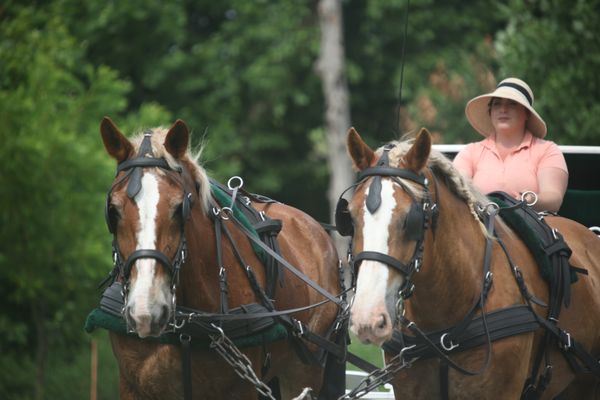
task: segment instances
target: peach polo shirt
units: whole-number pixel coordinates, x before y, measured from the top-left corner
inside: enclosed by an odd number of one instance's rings
[[[485,194],[495,191],[503,191],[516,198],[520,198],[520,193],[530,190],[538,193],[539,189],[537,175],[538,171],[545,168],[558,168],[568,173],[567,166],[563,154],[555,143],[535,137],[530,132],[526,132],[521,144],[502,160],[496,148],[495,138],[494,134],[482,141],[468,144],[458,153],[453,162],[455,167],[465,176],[471,178],[476,188]]]

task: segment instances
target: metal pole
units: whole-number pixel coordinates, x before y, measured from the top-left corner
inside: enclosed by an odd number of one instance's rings
[[[91,341],[91,372],[90,395],[90,400],[97,400],[97,345],[96,340],[92,338]]]

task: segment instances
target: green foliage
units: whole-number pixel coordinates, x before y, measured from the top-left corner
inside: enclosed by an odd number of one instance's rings
[[[204,145],[203,161],[213,177],[223,180],[237,173],[244,178],[247,188],[295,205],[323,221],[329,214],[326,198],[328,175],[321,85],[314,69],[320,44],[315,2],[289,1],[200,0],[95,2],[72,0],[25,0],[0,7],[0,153],[0,288],[3,298],[0,315],[0,398],[24,399],[44,397],[41,377],[36,388],[31,377],[45,375],[46,398],[81,398],[87,393],[89,341],[82,331],[83,318],[97,301],[96,282],[110,270],[110,239],[103,222],[104,198],[114,172],[114,162],[104,154],[97,127],[104,114],[113,118],[126,134],[156,125],[168,126],[177,118],[183,118],[193,130],[193,146]],[[343,2],[347,67],[353,124],[374,146],[425,125],[440,143],[463,142],[479,139],[463,115],[467,99],[492,89],[498,80],[512,74],[530,83],[537,97],[536,106],[549,125],[550,138],[566,144],[597,144],[600,88],[595,75],[600,66],[598,0],[557,0],[504,2],[411,0],[407,38],[403,38],[407,3],[394,0],[348,0]],[[101,381],[112,388],[102,398],[114,398],[115,365],[105,340],[100,365],[107,366]],[[402,62],[402,45],[406,43],[400,121],[396,122]]]
[[[63,20],[52,11],[22,7],[0,23],[0,67],[0,129],[2,167],[0,183],[0,289],[3,295],[2,313],[0,317],[0,350],[3,355],[2,375],[11,379],[0,383],[0,393],[21,392],[23,399],[33,395],[35,368],[41,368],[48,353],[56,348],[79,347],[86,339],[81,328],[85,316],[95,302],[95,285],[110,268],[110,240],[103,225],[102,212],[106,188],[112,177],[114,166],[102,152],[98,132],[98,123],[104,113],[117,114],[123,111],[127,103],[124,98],[131,85],[119,79],[114,71],[104,66],[93,66],[85,61],[81,46],[67,31]],[[36,392],[38,397],[41,389],[38,385]],[[38,359],[37,367],[31,362]]]
[[[495,67],[491,39],[494,33],[503,26],[506,20],[495,12],[495,6],[488,1],[476,1],[466,2],[457,0],[438,2],[427,0],[410,1],[407,36],[403,37],[406,14],[406,2],[387,0],[378,2],[358,1],[352,2],[345,9],[346,43],[349,62],[349,78],[352,96],[352,111],[353,123],[358,129],[379,144],[424,126],[434,133],[436,142],[452,142],[472,140],[472,131],[464,117],[464,107],[467,99],[489,87],[489,76]],[[402,50],[405,45],[400,124],[396,122],[402,63]]]
[[[497,44],[501,68],[501,76],[514,76],[521,77],[531,86],[536,98],[535,103],[536,109],[545,120],[548,126],[548,138],[564,144],[598,144],[600,120],[600,82],[597,78],[597,72],[600,68],[600,44],[598,40],[600,21],[599,7],[600,1],[579,0],[573,1],[550,0],[535,2],[513,0],[503,9],[511,21],[507,29],[499,34]]]

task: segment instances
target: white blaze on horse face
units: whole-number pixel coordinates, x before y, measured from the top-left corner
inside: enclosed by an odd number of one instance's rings
[[[137,333],[141,338],[152,333],[152,322],[160,318],[163,308],[167,303],[166,295],[162,289],[153,286],[157,268],[161,267],[155,259],[149,258],[141,258],[136,261],[137,277],[130,290],[128,304],[131,308],[131,317],[135,320]],[[137,234],[137,240],[136,249],[156,249],[156,220],[160,196],[157,177],[151,173],[144,173],[141,182],[141,188],[134,199],[139,209],[139,230]]]
[[[380,262],[369,260],[365,260],[361,263],[356,286],[356,291],[351,314],[351,331],[363,342],[367,341],[372,343],[379,344],[392,332],[392,322],[386,306],[386,295],[389,291],[388,282],[390,275],[388,266]],[[365,203],[363,214],[363,251],[373,251],[389,255],[389,226],[392,220],[393,212],[396,206],[393,183],[387,179],[382,179],[381,198],[381,204],[374,214],[369,213]]]

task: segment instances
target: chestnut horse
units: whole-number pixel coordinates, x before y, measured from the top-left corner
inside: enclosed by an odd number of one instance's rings
[[[531,252],[501,218],[495,217],[496,240],[480,219],[482,211],[488,207],[489,201],[458,173],[446,157],[432,149],[430,134],[423,128],[413,141],[396,142],[373,151],[353,128],[348,132],[347,147],[355,169],[360,172],[355,192],[348,206],[353,238],[354,268],[358,269],[355,298],[351,310],[350,330],[363,342],[383,345],[401,331],[418,339],[417,332],[439,332],[459,325],[472,310],[486,286],[487,300],[483,300],[485,315],[504,308],[527,304],[544,319],[547,311],[541,304],[549,304],[549,287],[542,277]],[[516,399],[520,398],[547,329],[540,323],[539,327],[495,341],[485,340],[465,351],[446,352],[459,343],[439,341],[430,343],[438,349],[431,349],[436,356],[417,360],[405,359],[392,380],[397,399]],[[546,216],[548,224],[559,231],[572,251],[569,264],[587,269],[571,286],[570,307],[562,309],[558,324],[564,335],[563,348],[573,356],[573,343],[590,354],[600,355],[600,239],[582,225],[562,217]],[[553,340],[543,355],[540,375],[547,360],[552,366],[551,380],[540,398],[549,399],[562,393],[561,398],[591,399],[600,396],[598,380],[589,374],[579,375],[571,367],[561,349]],[[520,274],[531,298],[525,300],[516,278]],[[483,268],[487,242],[490,243],[489,274]],[[471,372],[472,377],[453,368],[446,368],[450,364]],[[598,374],[597,357],[590,367]],[[483,336],[493,328],[484,324]],[[397,355],[386,352],[386,361]],[[471,315],[475,318],[481,314],[478,310]],[[407,355],[413,347],[405,346]]]
[[[120,368],[120,399],[182,399],[184,395],[180,346],[139,339],[158,336],[170,329],[176,300],[177,305],[205,312],[220,313],[224,292],[220,286],[223,269],[226,270],[228,294],[225,290],[229,309],[253,303],[262,303],[248,277],[251,270],[262,289],[266,284],[265,271],[248,238],[223,209],[220,215],[214,215],[215,207],[207,174],[188,150],[189,134],[187,126],[180,119],[169,129],[155,128],[129,141],[107,117],[101,122],[101,134],[107,153],[120,164],[107,201],[109,227],[114,235],[118,258],[128,261],[122,279],[126,281],[124,314],[129,330],[140,336],[111,333],[112,347]],[[251,205],[268,217],[282,221],[282,228],[277,238],[282,257],[331,294],[339,292],[338,257],[331,239],[319,224],[303,212],[280,203],[255,203]],[[278,377],[281,397],[288,400],[301,393],[304,387],[320,388],[323,377],[322,366],[303,364],[288,339],[241,350],[253,366],[255,375],[264,383]],[[258,399],[257,389],[241,377],[213,350],[207,346],[191,349],[191,376],[193,399]],[[273,303],[277,310],[289,310],[321,302],[323,297],[297,277],[282,269],[277,282]],[[338,307],[330,302],[318,307],[302,310],[294,316],[313,332],[324,336],[334,322]],[[216,240],[215,219],[219,219],[232,236]],[[239,265],[233,243],[247,265]],[[217,246],[222,248],[222,264],[217,264]]]

